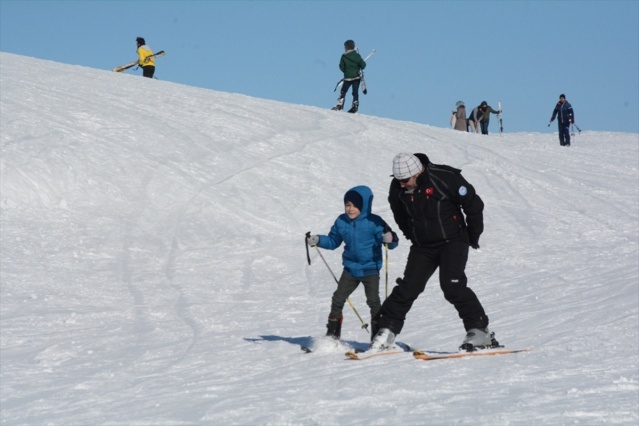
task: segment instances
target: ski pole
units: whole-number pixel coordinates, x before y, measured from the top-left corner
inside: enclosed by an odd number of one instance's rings
[[[389,271],[388,262],[388,244],[384,244],[385,248],[385,280],[386,294],[386,298],[388,298],[388,269]]]
[[[573,122],[574,127],[578,130],[579,134],[581,131],[581,129],[574,123]]]
[[[370,333],[368,329],[368,324],[365,323],[349,298],[346,298],[346,300],[362,324],[362,328],[366,330],[366,331]],[[333,277],[336,283],[339,285],[339,282],[335,275],[326,261],[323,256],[321,252],[317,246],[314,246],[324,263]]]
[[[385,250],[385,290],[386,298],[388,298],[388,269],[389,271],[388,262],[388,244],[384,244]],[[390,228],[386,224],[383,231],[383,233],[391,232]]]
[[[503,134],[503,129],[502,114],[502,110],[501,103],[499,100],[498,105],[498,115],[500,127],[500,135]]]

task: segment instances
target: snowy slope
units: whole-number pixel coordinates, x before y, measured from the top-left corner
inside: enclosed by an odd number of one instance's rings
[[[283,425],[374,424],[635,424],[639,423],[639,134],[582,131],[569,149],[560,147],[555,133],[525,133],[484,136],[367,116],[365,104],[358,115],[270,101],[0,53],[1,150],[0,424],[146,424]],[[408,354],[359,362],[344,360],[345,345],[363,346],[369,338],[350,308],[345,306],[344,347],[332,347],[321,340],[335,283],[316,252],[308,266],[302,238],[305,232],[326,233],[341,210],[343,193],[357,184],[369,185],[375,194],[374,210],[396,228],[386,200],[393,155],[402,151],[427,153],[433,162],[459,167],[485,201],[485,227],[480,250],[471,252],[467,273],[470,285],[483,302],[499,341],[510,348],[533,348],[528,354],[433,362],[416,361]],[[433,279],[415,304],[399,339],[421,349],[455,350],[464,336],[462,324]],[[390,285],[401,275],[409,246],[404,239],[389,256]],[[341,250],[322,253],[335,273],[341,273]],[[369,321],[362,289],[350,297],[359,313]],[[318,353],[302,354],[299,345],[314,345]]]

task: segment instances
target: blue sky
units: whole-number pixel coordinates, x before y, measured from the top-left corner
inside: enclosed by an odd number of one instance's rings
[[[556,132],[555,123],[546,127],[559,94],[564,92],[575,109],[576,122],[582,130],[601,130],[639,133],[639,1],[628,1],[322,1],[22,1],[0,0],[0,51],[106,70],[135,59],[135,38],[142,35],[154,51],[165,50],[168,55],[157,60],[156,78],[166,81],[280,101],[329,108],[336,103],[337,94],[332,91],[342,75],[337,67],[345,39],[354,39],[363,55],[376,48],[365,72],[369,95],[360,95],[360,113],[447,128],[451,111],[459,99],[472,108],[485,99],[494,108],[500,100],[504,110],[504,132]],[[490,133],[499,133],[497,120],[491,118]]]

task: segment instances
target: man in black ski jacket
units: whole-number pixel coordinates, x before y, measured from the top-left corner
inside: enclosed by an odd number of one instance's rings
[[[398,279],[397,284],[372,323],[374,335],[370,350],[383,350],[391,346],[396,335],[401,332],[407,314],[415,300],[424,290],[427,282],[438,268],[441,288],[447,301],[453,304],[463,322],[467,334],[460,348],[471,350],[475,347],[490,346],[494,344],[488,328],[488,317],[476,295],[467,285],[467,278],[464,272],[470,247],[478,250],[480,236],[483,231],[483,202],[472,185],[463,178],[460,170],[444,165],[433,165],[425,154],[400,153],[393,160],[393,179],[390,185],[388,200],[396,222],[406,238],[412,243],[405,268],[403,279]]]

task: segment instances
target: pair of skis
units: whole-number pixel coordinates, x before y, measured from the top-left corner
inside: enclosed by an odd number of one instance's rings
[[[511,354],[530,351],[530,349],[506,349],[502,347],[494,348],[469,352],[434,352],[417,350],[413,350],[412,354],[415,359],[427,361],[446,359],[453,359],[469,357],[488,356]],[[370,354],[362,353],[357,353],[353,351],[346,352],[347,359],[354,360],[365,360],[381,356],[389,356],[407,352],[401,348],[396,350],[383,351]]]
[[[133,67],[139,64],[138,60],[130,63],[118,66],[113,69],[114,72],[122,72]],[[162,50],[158,52],[149,56],[145,59],[145,62],[149,62],[150,58],[164,56],[165,54],[164,50]]]

